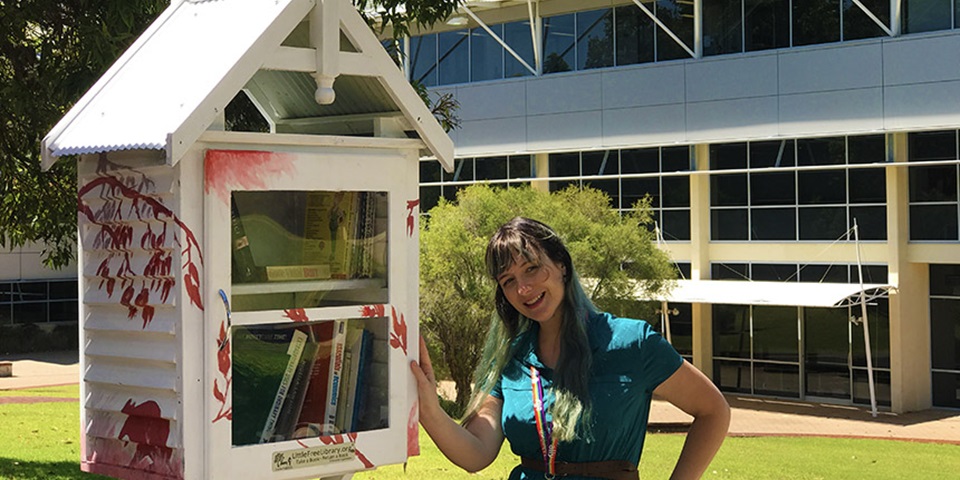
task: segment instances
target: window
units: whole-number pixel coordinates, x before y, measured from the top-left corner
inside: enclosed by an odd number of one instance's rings
[[[444,85],[468,82],[469,78],[469,30],[450,31],[437,34],[438,54],[438,66],[439,84]]]
[[[719,241],[794,241],[798,240],[831,241],[840,238],[857,221],[861,240],[884,240],[886,236],[886,203],[885,170],[877,167],[885,161],[885,137],[881,135],[769,141],[710,145],[711,239]]]
[[[454,201],[459,190],[472,183],[484,181],[503,186],[511,186],[528,184],[533,175],[533,164],[530,155],[506,156],[456,159],[453,173],[444,172],[438,160],[421,160],[420,165],[420,213],[424,214],[437,205],[441,196],[449,201]]]
[[[535,68],[531,30],[529,21],[514,22],[503,24],[503,40],[512,50],[530,66]],[[523,65],[520,61],[507,51],[504,51],[504,78],[520,77],[533,75],[533,73]]]
[[[835,398],[863,404],[870,402],[862,327],[850,323],[847,318],[860,316],[860,308],[821,308],[778,306],[754,306],[714,304],[712,308],[713,323],[714,381],[723,391],[797,398]],[[815,265],[744,263],[713,263],[711,267],[712,278],[723,280],[793,281],[830,282],[847,282],[858,266],[845,264]],[[877,299],[868,306],[871,348],[878,404],[890,406],[889,337],[889,307],[886,299]],[[863,266],[865,282],[886,282],[887,267],[883,265]],[[951,377],[944,380],[942,391],[946,392],[955,380]]]
[[[744,0],[744,47],[746,51],[756,51],[790,47],[790,7],[789,0]]]
[[[940,407],[960,408],[960,265],[930,265],[930,323],[932,383],[933,405]]]
[[[576,43],[575,14],[567,14],[543,19],[542,29],[543,33],[543,73],[550,73],[570,71],[577,65],[575,43]]]
[[[840,32],[838,4],[837,0],[794,0],[792,4],[793,20],[793,45],[798,46],[823,43],[835,42],[840,40]]]
[[[52,281],[34,281],[6,282],[0,283],[0,326],[20,324],[41,324],[55,322],[67,322],[72,323],[78,321],[78,287],[77,280],[54,280]]]
[[[715,55],[731,53],[739,53],[743,51],[742,39],[743,29],[743,18],[741,10],[741,0],[718,0],[703,2],[703,55]]]
[[[655,32],[657,28],[652,19],[633,4],[625,6],[614,8],[615,23],[616,65],[627,65],[653,62],[655,49]]]
[[[427,87],[438,85],[437,70],[437,35],[431,34],[429,35],[418,36],[410,39],[410,48],[409,61],[411,72],[411,79]]]
[[[923,165],[926,163],[960,160],[957,150],[958,144],[956,130],[943,131],[909,133],[908,138],[908,162],[915,162],[909,169],[909,197],[910,239],[914,241],[958,241],[960,234],[958,219],[960,204],[958,175],[959,175],[957,163]]]
[[[613,32],[613,9],[580,12],[576,15],[577,31],[577,70],[614,66]]]
[[[470,63],[471,81],[478,81],[499,79],[504,77],[504,48],[483,28],[470,29]],[[503,38],[503,25],[492,25],[491,29],[498,37]]]
[[[679,40],[692,49],[694,37],[694,2],[683,0],[657,0],[654,12],[656,16]],[[690,54],[669,35],[664,29],[658,28],[656,32],[656,60],[660,61],[690,58]]]
[[[533,75],[531,71],[503,47],[499,41],[482,27],[415,36],[410,39],[409,63],[412,79],[428,87],[478,81],[492,80]],[[489,25],[490,30],[512,49],[527,64],[534,68],[533,48],[529,20],[509,23]]]
[[[951,6],[952,0],[903,0],[902,13],[902,29],[904,33],[915,33],[939,30],[946,30],[951,28]]]

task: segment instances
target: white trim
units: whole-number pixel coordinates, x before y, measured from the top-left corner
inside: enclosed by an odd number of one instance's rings
[[[821,307],[827,308],[846,307],[884,297],[897,290],[894,286],[887,284],[821,283],[752,281],[710,280],[677,280],[667,292],[652,295],[645,292],[638,292],[638,299],[666,302],[717,304]]]

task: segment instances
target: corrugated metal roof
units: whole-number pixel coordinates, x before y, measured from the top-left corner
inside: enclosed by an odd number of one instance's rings
[[[235,0],[195,1],[175,1],[120,58],[45,137],[42,143],[43,165],[45,169],[63,155],[138,149],[166,150],[168,163],[173,165],[221,113],[221,109],[246,85],[265,113],[275,122],[299,119],[351,115],[405,113],[431,150],[446,164],[453,156],[451,143],[422,104],[410,105],[419,100],[385,52],[373,52],[375,77],[340,75],[335,81],[336,102],[322,106],[315,102],[316,82],[309,73],[298,72],[258,70],[282,43],[303,44],[306,31],[305,20],[316,2],[312,0]],[[345,1],[341,15],[342,26],[360,36],[365,50],[380,49],[372,33]],[[357,51],[341,32],[341,44],[347,44],[343,51]]]
[[[316,81],[308,73],[296,72],[259,70],[247,84],[255,93],[256,100],[265,108],[274,121],[316,117],[395,112],[399,112],[399,108],[375,78],[341,75],[336,80],[334,86],[336,93],[335,102],[329,105],[321,105],[314,101],[314,94],[317,88]]]
[[[178,133],[191,118],[205,129],[225,104],[260,65],[242,61],[254,55],[254,46],[270,42],[272,49],[302,20],[314,3],[308,0],[279,0],[274,2],[256,1],[244,2],[243,8],[226,1],[176,2],[168,8],[57,125],[44,140],[45,167],[53,162],[46,157],[129,149],[168,149],[168,138]],[[225,100],[218,102],[205,102],[208,98],[232,80],[236,85],[230,93],[221,93]],[[266,33],[271,30],[282,30],[275,41]],[[217,103],[210,111],[199,111],[206,103]]]

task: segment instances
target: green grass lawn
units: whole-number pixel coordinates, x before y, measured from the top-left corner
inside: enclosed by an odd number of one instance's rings
[[[768,437],[738,438],[728,438],[706,474],[704,479],[774,479],[778,480],[857,479],[956,479],[960,470],[960,446],[952,445],[879,440],[800,437]],[[79,414],[77,401],[60,403],[0,404],[0,480],[90,479],[106,478],[79,472]],[[354,475],[355,480],[473,480],[506,478],[518,460],[505,445],[496,462],[478,474],[467,474],[446,460],[426,435],[421,432],[421,455],[410,459],[405,470],[400,464]],[[641,468],[641,477],[646,480],[667,478],[682,446],[683,436],[676,434],[656,434],[648,436]],[[75,385],[31,390],[0,391],[0,396],[40,396],[77,398],[79,392]]]

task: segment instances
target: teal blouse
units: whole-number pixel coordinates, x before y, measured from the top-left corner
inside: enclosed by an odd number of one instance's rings
[[[559,444],[556,460],[566,462],[621,460],[639,463],[646,431],[652,391],[679,368],[683,360],[670,344],[645,321],[619,318],[602,312],[589,318],[587,328],[593,359],[589,386],[592,405],[592,441],[579,440]],[[518,337],[516,353],[506,366],[491,394],[503,401],[502,422],[504,433],[516,455],[537,460],[542,460],[538,433],[535,425],[531,384],[530,366],[534,366],[541,374],[547,406],[553,403],[553,370],[544,366],[537,356],[535,350],[538,327],[535,323],[534,328]],[[543,473],[517,466],[511,473],[510,480],[543,479]],[[563,477],[568,480],[590,477]]]

